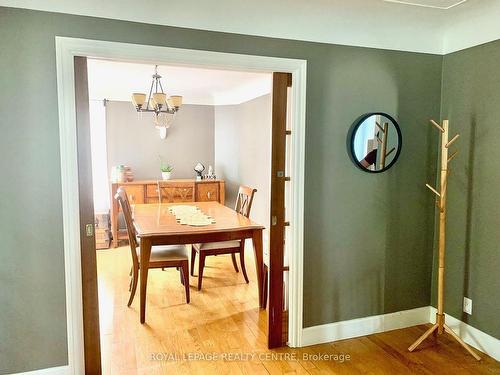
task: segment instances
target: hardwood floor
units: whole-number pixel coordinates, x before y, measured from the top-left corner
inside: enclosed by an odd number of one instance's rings
[[[412,354],[406,349],[427,327],[420,326],[331,343],[296,349],[285,348],[269,351],[266,346],[266,313],[257,308],[256,278],[252,251],[247,251],[247,267],[250,283],[246,284],[241,273],[234,272],[230,256],[209,257],[205,269],[202,291],[196,289],[197,277],[191,277],[191,302],[188,306],[185,301],[184,289],[179,280],[179,274],[175,269],[151,270],[149,274],[146,325],[139,324],[139,299],[137,295],[131,307],[127,308],[129,276],[131,261],[128,246],[115,249],[101,250],[97,253],[103,375],[160,374],[376,374],[500,374],[500,364],[480,352],[483,361],[477,362],[456,343],[443,336],[437,344],[430,339]],[[223,355],[241,356],[238,358],[222,358]],[[330,354],[330,360],[318,357]],[[219,356],[215,361],[208,356]]]

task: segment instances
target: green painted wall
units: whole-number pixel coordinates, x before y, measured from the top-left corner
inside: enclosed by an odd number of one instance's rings
[[[443,79],[442,118],[449,118],[451,132],[461,135],[454,148],[460,149],[460,153],[451,164],[452,170],[449,183],[448,204],[448,238],[446,260],[446,312],[497,338],[500,338],[500,255],[500,201],[499,197],[500,173],[496,162],[500,159],[500,41],[497,41],[444,56]],[[462,313],[462,301],[464,295],[473,300],[473,316]],[[436,301],[435,290],[437,277],[433,276],[433,298],[434,306]]]
[[[439,118],[440,107],[442,56],[351,47],[201,31],[95,18],[4,8],[0,8],[0,139],[2,183],[0,187],[0,235],[2,239],[0,257],[0,374],[67,364],[63,248],[55,55],[55,35],[238,53],[308,59],[306,153],[305,216],[304,326],[310,326],[429,305],[432,266],[433,198],[423,187],[423,183],[434,175],[434,133],[425,125],[430,117]],[[355,168],[346,152],[346,135],[351,124],[361,114],[373,111],[386,111],[399,119],[404,137],[401,158],[389,172],[371,176]]]

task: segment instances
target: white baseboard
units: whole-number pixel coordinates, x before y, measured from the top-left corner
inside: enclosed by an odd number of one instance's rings
[[[500,361],[500,340],[465,323],[445,313],[445,320],[447,325],[461,338],[468,344],[480,351],[499,361]],[[429,320],[431,323],[435,323],[435,315],[437,311],[435,307],[429,306]]]
[[[429,323],[429,306],[391,313],[332,323],[323,325],[304,328],[302,334],[302,346],[306,346],[362,336],[397,329],[423,324]]]
[[[55,367],[42,369],[31,371],[13,374],[9,374],[12,375],[69,375],[71,372],[69,366],[62,366],[58,367]]]

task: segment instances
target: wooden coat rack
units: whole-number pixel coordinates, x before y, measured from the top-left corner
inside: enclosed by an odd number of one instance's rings
[[[380,150],[381,148],[380,154],[379,169],[385,169],[386,159],[394,150],[395,152],[395,147],[393,147],[388,153],[387,150],[387,146],[389,127],[389,123],[387,122],[384,123],[383,126],[376,122],[376,125],[379,129],[382,134],[382,138],[381,139],[377,133],[376,137],[377,141],[380,145]]]
[[[457,341],[477,360],[481,359],[450,327],[445,324],[444,303],[444,290],[445,258],[446,236],[446,211],[447,189],[447,182],[449,173],[448,166],[449,162],[457,155],[458,151],[454,152],[451,156],[448,156],[449,147],[459,138],[459,133],[449,140],[449,124],[448,120],[443,120],[442,126],[433,120],[430,120],[431,124],[437,128],[441,134],[440,153],[441,157],[440,162],[440,182],[439,191],[428,184],[425,185],[437,196],[436,204],[439,210],[439,232],[438,247],[439,251],[438,272],[438,298],[436,318],[436,323],[430,328],[417,340],[407,349],[411,352],[417,347],[429,336],[434,333],[435,337],[444,333],[448,333]]]

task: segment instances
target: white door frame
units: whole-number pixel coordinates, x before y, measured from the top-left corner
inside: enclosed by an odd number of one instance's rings
[[[191,65],[236,70],[267,72],[292,72],[293,82],[292,90],[291,159],[290,177],[292,181],[291,188],[291,208],[286,219],[290,221],[289,274],[290,291],[289,298],[289,346],[300,347],[302,342],[303,282],[304,175],[305,147],[306,75],[306,60],[194,50],[72,38],[56,37],[56,54],[61,166],[65,268],[68,356],[70,373],[79,374],[84,372],[83,318],[78,185],[77,150],[74,73],[74,56],[81,56],[157,64]]]

